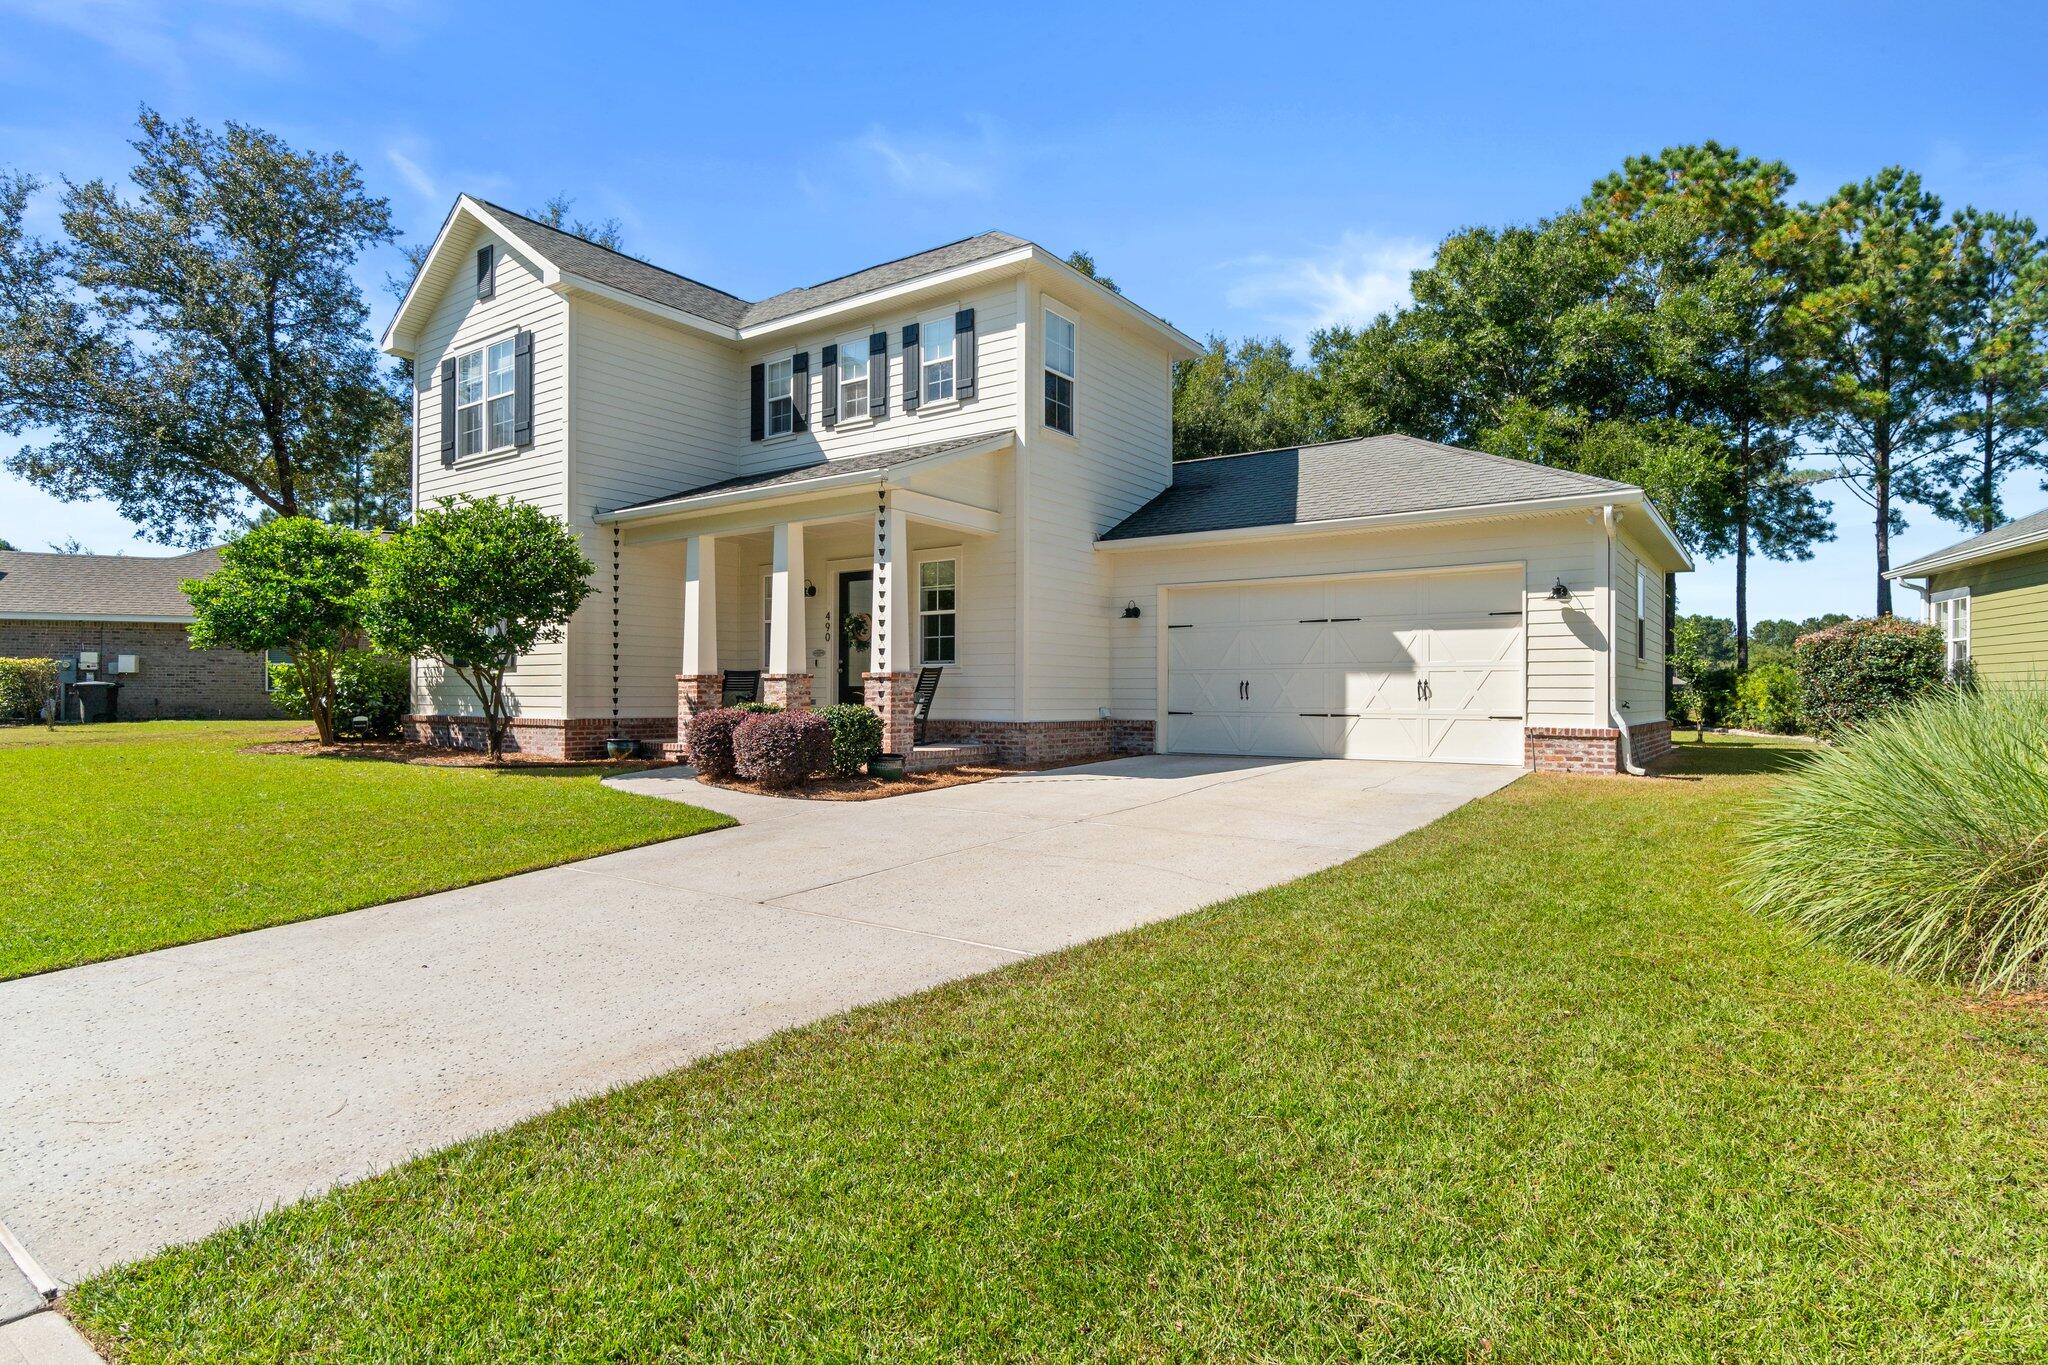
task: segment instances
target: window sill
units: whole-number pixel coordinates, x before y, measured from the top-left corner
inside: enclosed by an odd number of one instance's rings
[[[1035,428],[1037,432],[1077,446],[1079,443],[1077,434],[1052,426],[1041,421],[1037,423]]]

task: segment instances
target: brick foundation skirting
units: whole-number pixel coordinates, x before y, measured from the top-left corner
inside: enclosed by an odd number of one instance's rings
[[[1540,772],[1609,775],[1619,773],[1619,731],[1611,728],[1530,727],[1525,729],[1525,766]]]
[[[1000,762],[1015,764],[1055,763],[1112,754],[1150,753],[1153,749],[1153,722],[1147,721],[1114,720],[1020,721],[933,719],[927,723],[927,740],[938,742],[968,742],[984,744]]]
[[[1673,751],[1672,728],[1668,719],[1631,726],[1629,732],[1631,753],[1636,765],[1647,768],[1668,757]]]
[[[643,717],[558,719],[515,717],[509,724],[505,739],[505,751],[561,759],[578,760],[604,757],[606,741],[614,736],[639,740],[651,750],[653,745],[676,740],[676,720],[668,716]],[[418,714],[405,717],[404,729],[407,739],[447,747],[481,750],[488,748],[488,734],[481,717]]]

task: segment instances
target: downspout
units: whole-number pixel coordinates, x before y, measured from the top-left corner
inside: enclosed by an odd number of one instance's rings
[[[1620,713],[1617,702],[1618,682],[1617,617],[1615,579],[1615,537],[1619,516],[1612,503],[1602,507],[1602,520],[1605,533],[1606,561],[1605,569],[1606,611],[1607,697],[1609,720],[1619,733],[1619,756],[1623,769],[1632,776],[1647,776],[1647,770],[1634,762],[1632,755],[1632,744],[1629,727]]]

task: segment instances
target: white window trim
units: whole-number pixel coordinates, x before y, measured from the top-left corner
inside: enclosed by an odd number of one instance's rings
[[[763,386],[763,436],[766,441],[794,436],[795,386],[794,355],[785,355],[778,359],[764,361]],[[778,400],[771,391],[774,372],[779,365],[788,372],[789,390],[784,400],[789,406],[789,428],[778,431],[775,427],[775,404]]]
[[[924,618],[928,615],[951,615],[954,619],[953,642],[953,657],[936,666],[957,667],[962,663],[961,632],[960,628],[963,615],[961,596],[962,577],[961,566],[962,558],[958,547],[943,547],[912,555],[913,567],[916,578],[915,646],[919,667],[928,666],[924,655]],[[950,613],[936,611],[928,612],[923,608],[922,572],[927,563],[950,562],[953,566],[954,607]]]
[[[1639,561],[1636,566],[1636,587],[1635,608],[1636,630],[1636,660],[1639,667],[1647,663],[1647,568]]]
[[[290,663],[289,650],[266,650],[257,654],[262,670],[262,682],[263,690],[267,695],[275,691],[270,670],[275,663]],[[285,654],[285,659],[273,660],[269,657],[272,652]]]
[[[958,403],[958,381],[957,370],[958,346],[953,313],[949,312],[919,321],[918,362],[920,410]],[[940,364],[949,368],[949,391],[942,398],[929,397],[928,371]],[[947,338],[946,354],[942,359],[928,360],[924,357],[927,338],[941,333]]]
[[[868,353],[869,337],[865,335],[841,340],[838,344],[838,377],[835,405],[838,421],[843,425],[855,425],[873,421],[873,371],[872,358]],[[846,408],[847,362],[849,356],[856,358],[861,367],[865,398],[864,410],[857,416],[849,416]]]
[[[510,333],[492,338],[453,353],[455,364],[455,398],[454,415],[457,459],[477,459],[516,450],[518,396],[517,329]],[[495,397],[511,399],[513,406],[513,439],[497,446],[490,443],[489,407],[494,396],[490,394],[489,353],[502,344],[514,347],[511,384],[506,393]],[[477,357],[481,374],[481,392],[477,402],[468,405],[461,402],[461,378],[462,362],[472,356]],[[462,413],[469,408],[478,409],[481,446],[476,450],[464,453],[460,448]]]
[[[1962,661],[1966,663],[1972,658],[1972,634],[1974,613],[1969,587],[1959,587],[1932,593],[1928,598],[1930,622],[1942,632],[1945,672],[1952,677],[1957,673],[1957,643],[1962,645]],[[1958,617],[1961,621],[1961,631],[1955,629]],[[1958,601],[1964,604],[1959,611],[1954,606]]]
[[[1039,340],[1042,373],[1038,399],[1039,424],[1042,429],[1059,436],[1077,438],[1079,385],[1078,376],[1079,329],[1077,319],[1048,299],[1042,305],[1042,334]],[[1045,420],[1045,375],[1056,375],[1068,381],[1071,388],[1069,408],[1073,429],[1060,428]],[[1073,331],[1073,372],[1063,371],[1054,367],[1047,342],[1051,326],[1044,320],[1055,317],[1067,324]]]
[[[772,567],[762,573],[761,616],[761,671],[766,672],[772,658],[772,647],[774,600],[774,572]]]

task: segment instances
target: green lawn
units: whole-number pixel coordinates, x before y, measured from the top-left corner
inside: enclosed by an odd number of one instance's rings
[[[1740,810],[1797,751],[1723,740],[1684,754],[1679,781],[1531,778],[1349,865],[1182,919],[814,1026],[471,1143],[80,1286],[68,1309],[108,1352],[130,1360],[1191,1359],[1471,1361],[2040,1360],[2048,1353],[2048,1088],[2037,1028],[1972,1011],[1961,998],[1842,959],[1735,908],[1720,888]]]
[[[728,824],[724,817],[681,804],[606,790],[590,772],[498,772],[238,752],[248,744],[297,735],[304,727],[272,722],[146,722],[85,727],[0,729],[0,825],[7,848],[0,860],[0,979],[343,911]]]

